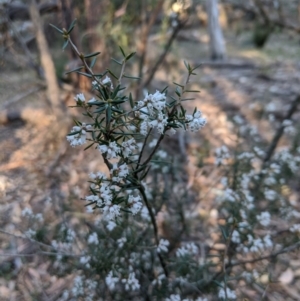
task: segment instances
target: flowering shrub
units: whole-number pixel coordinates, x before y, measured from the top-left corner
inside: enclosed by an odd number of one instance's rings
[[[293,110],[289,110],[269,146],[260,139],[257,132],[239,117],[235,117],[233,121],[238,127],[240,143],[234,151],[225,146],[215,150],[217,167],[223,179],[214,187],[216,194],[214,205],[217,209],[219,233],[213,243],[206,243],[199,236],[199,227],[205,233],[211,231],[210,225],[191,210],[192,193],[178,175],[182,169],[160,148],[165,137],[173,135],[178,131],[195,132],[205,126],[206,120],[197,108],[188,113],[184,106],[190,78],[196,70],[186,63],[187,78],[184,84],[176,84],[175,97],[169,96],[167,89],[146,94],[141,99],[135,100],[125,87],[124,81],[133,79],[126,74],[126,64],[135,54],[126,55],[122,48],[122,61],[113,60],[121,67],[118,76],[109,70],[96,75],[92,70],[98,53],[86,55],[79,52],[69,35],[74,25],[68,30],[55,28],[62,34],[66,45],[70,44],[82,61],[83,67],[75,71],[89,78],[92,83],[94,97],[88,100],[82,92],[74,97],[75,107],[83,110],[84,122],[76,121],[67,138],[72,147],[96,148],[106,165],[106,169],[89,174],[90,192],[84,199],[86,211],[97,216],[95,223],[88,223],[89,233],[69,228],[63,223],[51,243],[55,268],[62,274],[67,274],[74,265],[77,269],[71,289],[64,291],[59,300],[198,300],[233,300],[247,297],[244,287],[256,288],[255,284],[266,285],[280,277],[270,269],[281,254],[298,250],[300,245],[299,205],[285,191],[292,188],[293,180],[299,172],[300,158],[299,140],[291,119]],[[43,217],[32,213],[31,209],[25,209],[22,214],[32,225],[25,235],[31,239],[36,239]],[[274,153],[278,140],[284,134],[294,135],[292,147],[282,149]],[[244,137],[253,137],[253,146],[245,150]],[[284,229],[278,228],[283,223]]]

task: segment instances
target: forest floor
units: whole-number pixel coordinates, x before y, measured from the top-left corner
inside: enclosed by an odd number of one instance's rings
[[[68,109],[65,120],[56,120],[49,112],[44,90],[39,88],[33,72],[26,70],[11,71],[6,67],[6,71],[0,74],[0,110],[28,110],[23,121],[11,122],[0,126],[0,280],[0,300],[31,300],[34,295],[42,296],[40,300],[56,300],[59,293],[71,283],[72,277],[58,280],[57,276],[51,274],[51,263],[43,260],[42,256],[30,256],[39,253],[40,246],[20,237],[26,230],[21,213],[25,207],[31,207],[34,213],[43,213],[45,222],[50,227],[55,227],[63,217],[73,224],[83,223],[88,217],[80,200],[88,192],[87,174],[105,168],[97,150],[90,149],[84,152],[82,148],[71,148],[65,138],[72,125],[72,117],[80,115],[76,109]],[[196,205],[198,214],[210,219],[211,233],[217,225],[217,217],[212,200],[219,174],[213,159],[214,149],[224,144],[234,150],[238,142],[238,130],[232,121],[235,116],[241,116],[247,123],[256,127],[263,141],[270,141],[275,131],[265,117],[270,111],[280,118],[289,105],[300,93],[300,62],[299,39],[283,33],[274,34],[263,50],[257,50],[251,44],[247,35],[239,37],[227,35],[228,59],[222,64],[213,64],[204,59],[208,50],[206,34],[191,30],[180,34],[195,39],[185,40],[178,39],[175,43],[165,65],[158,71],[152,87],[159,88],[166,83],[183,82],[185,77],[183,59],[187,60],[193,65],[202,64],[190,82],[191,89],[201,90],[200,94],[193,95],[196,99],[188,104],[189,108],[198,107],[207,118],[208,124],[201,132],[190,136],[182,143],[180,135],[173,138],[173,155],[184,151],[188,157],[186,169],[188,176],[188,185],[195,190],[199,201]],[[290,258],[293,262],[292,280],[275,286],[270,285],[266,290],[269,300],[300,300],[300,259]],[[62,97],[67,105],[71,105],[75,91],[62,90]],[[251,293],[248,300],[261,300],[258,294]],[[32,89],[33,93],[18,100],[18,95],[25,94]],[[150,52],[155,53],[160,50],[151,45]],[[207,240],[218,240],[212,235]],[[29,254],[23,257],[14,254]],[[168,148],[168,144],[163,144],[162,148]]]

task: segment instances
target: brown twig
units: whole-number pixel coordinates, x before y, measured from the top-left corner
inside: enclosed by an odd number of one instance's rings
[[[143,198],[148,211],[150,216],[151,222],[153,226],[154,232],[154,236],[157,247],[159,245],[158,232],[158,230],[154,214],[153,213],[151,205],[149,203],[143,186],[140,186],[139,190]],[[168,277],[168,271],[167,266],[162,256],[158,251],[157,253],[158,257],[161,265],[163,269],[165,276]]]
[[[176,37],[178,33],[184,26],[186,22],[186,21],[184,22],[179,22],[178,24],[173,31],[165,47],[163,52],[152,69],[149,75],[143,84],[143,87],[148,87],[151,82],[160,65],[161,65],[165,58],[167,54],[170,49],[172,44]]]

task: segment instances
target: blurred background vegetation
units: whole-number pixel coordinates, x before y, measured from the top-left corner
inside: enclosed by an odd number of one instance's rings
[[[74,119],[81,113],[66,107],[74,105],[73,95],[82,92],[91,95],[91,84],[83,75],[65,73],[80,66],[80,61],[70,47],[62,51],[62,38],[48,23],[67,29],[72,21],[77,18],[77,24],[72,33],[72,38],[80,51],[86,54],[97,51],[101,52],[94,69],[97,74],[109,68],[116,73],[119,69],[112,59],[121,58],[120,46],[128,53],[137,52],[128,67],[128,75],[139,76],[139,80],[125,82],[137,101],[145,90],[154,91],[176,82],[182,83],[185,79],[184,59],[194,66],[201,65],[190,83],[192,90],[202,90],[190,104],[190,108],[198,106],[208,120],[208,125],[198,135],[168,137],[163,145],[175,162],[174,179],[154,177],[156,185],[167,187],[163,192],[173,193],[172,201],[178,199],[177,203],[167,202],[167,207],[161,205],[161,216],[168,222],[159,229],[171,242],[178,233],[172,227],[174,220],[168,219],[176,206],[187,214],[197,214],[197,222],[187,225],[191,235],[200,236],[205,247],[213,245],[215,253],[223,250],[217,233],[220,223],[214,196],[223,193],[216,185],[222,176],[214,164],[214,149],[225,144],[232,151],[252,148],[257,143],[266,150],[291,104],[300,94],[300,0],[148,0],[139,1],[121,0],[40,0],[0,0],[0,209],[1,249],[6,253],[39,254],[40,246],[30,241],[19,240],[18,236],[26,231],[21,211],[28,206],[36,213],[43,212],[47,226],[41,228],[37,240],[43,243],[50,243],[60,225],[66,223],[77,232],[91,227],[80,200],[88,191],[87,174],[103,168],[98,152],[70,149],[65,138]],[[0,257],[0,300],[46,300],[44,293],[56,301],[71,279],[66,272],[58,273],[52,261],[43,260],[39,256],[20,259],[20,256]],[[285,270],[286,262],[292,262],[292,278],[280,285],[269,284],[265,279],[248,294],[249,300],[258,300],[264,294],[269,300],[299,300],[300,274],[299,258],[294,254],[283,261],[276,272],[279,276]],[[291,181],[277,188],[290,202],[298,206],[300,189],[298,177],[287,173],[285,177]],[[294,135],[282,138],[277,145],[299,147],[299,125],[296,121]],[[242,140],[236,115],[252,128],[252,134]],[[184,186],[192,196],[180,198],[174,191],[175,185]],[[225,174],[240,175],[229,166]],[[217,18],[217,27],[210,27],[210,21]],[[299,113],[295,108],[294,118],[299,121]],[[263,293],[266,286],[270,293]]]

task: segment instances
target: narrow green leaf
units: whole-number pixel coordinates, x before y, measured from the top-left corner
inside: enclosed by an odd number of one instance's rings
[[[84,72],[78,71],[76,72],[79,74],[85,76],[89,78],[92,78],[92,75]]]
[[[130,58],[131,58],[137,53],[135,52],[132,53],[125,57],[127,58],[125,58],[127,61],[130,60]]]
[[[81,66],[79,67],[74,69],[70,71],[65,72],[66,75],[71,73],[74,72],[78,71],[84,67],[85,66]]]
[[[134,108],[134,104],[132,96],[132,93],[129,94],[129,99],[130,105],[132,109]]]
[[[117,95],[120,90],[120,85],[118,85],[114,90],[113,95],[112,93],[111,97],[113,100]]]
[[[134,169],[134,173],[137,173],[147,168],[148,166],[149,165],[144,165],[139,168],[135,170]]]
[[[91,70],[94,66],[96,62],[97,58],[98,57],[93,57],[93,58],[90,64],[90,65]]]
[[[181,99],[181,101],[195,100],[195,98],[184,98],[186,99]]]
[[[83,149],[86,150],[93,146],[95,143],[94,142],[92,143],[85,148]]]
[[[119,65],[122,65],[122,63],[113,58],[110,59],[112,60]]]
[[[172,107],[174,106],[177,101],[176,98],[175,100],[171,101],[173,102],[167,103],[167,106],[171,108]]]
[[[175,82],[172,83],[182,88],[184,88],[184,86]]]
[[[125,59],[126,56],[124,51],[121,46],[119,46],[120,50],[121,50],[122,54],[124,57]]]
[[[185,90],[185,92],[194,93],[198,93],[202,91],[198,90]]]
[[[191,72],[192,71],[193,71],[199,68],[202,64],[197,65],[196,67],[192,68]],[[193,74],[193,73],[192,72],[192,74]],[[195,74],[196,76],[196,73]]]
[[[88,54],[83,57],[87,59],[88,58],[89,58],[99,55],[101,52],[93,52],[95,53]]]
[[[185,66],[189,72],[190,69],[190,65],[185,61],[184,62]]]
[[[97,109],[92,113],[98,113],[98,114],[102,113],[105,109],[105,107],[102,107]]]
[[[137,79],[137,80],[141,78],[139,77],[129,76],[124,74],[123,77],[126,78],[133,79]]]
[[[111,120],[111,107],[112,106],[108,105],[106,111],[106,125],[108,126]]]
[[[63,31],[54,25],[50,23],[49,25],[62,34],[65,33]]]
[[[65,49],[67,46],[69,42],[70,41],[66,40],[65,41],[63,45],[62,50],[66,50]]]
[[[81,130],[77,131],[67,134],[67,136],[72,136],[77,134],[81,132]]]
[[[117,109],[113,107],[111,109],[113,110],[111,111],[121,114],[124,112],[122,111]]]
[[[167,85],[161,92],[162,94],[165,93],[166,95],[168,87]]]
[[[75,26],[75,25],[77,21],[77,19],[74,19],[70,25],[68,30],[68,34],[72,31]]]
[[[145,174],[142,174],[141,178],[140,176],[140,181],[142,181],[147,175],[151,168],[151,164],[148,169],[143,173]]]
[[[108,73],[114,77],[114,78],[118,80],[118,78],[111,70],[107,69]]]
[[[114,104],[120,104],[125,102],[127,100],[118,99],[120,100],[115,100],[111,102]]]

